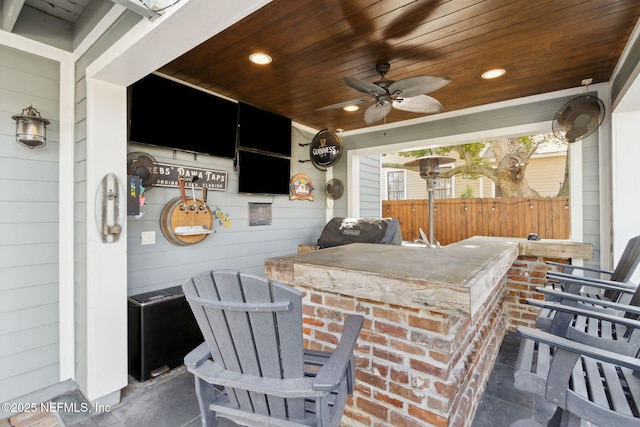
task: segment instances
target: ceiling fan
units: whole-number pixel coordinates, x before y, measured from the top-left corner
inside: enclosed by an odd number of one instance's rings
[[[345,77],[344,82],[350,87],[371,96],[376,103],[365,109],[364,120],[366,124],[370,125],[386,117],[392,108],[417,113],[436,113],[441,112],[443,108],[439,101],[425,94],[442,88],[450,82],[449,77],[437,76],[419,76],[406,78],[396,81],[384,78],[391,66],[387,61],[376,65],[376,70],[382,78],[372,83],[352,77]],[[343,102],[318,109],[321,110],[342,108],[349,105],[354,105],[371,101],[370,97]]]

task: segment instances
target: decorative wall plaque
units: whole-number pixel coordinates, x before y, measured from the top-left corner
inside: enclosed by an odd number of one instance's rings
[[[312,201],[314,200],[313,191],[314,189],[312,181],[308,175],[300,173],[295,175],[291,180],[290,185],[290,193],[289,200],[307,200]]]
[[[158,179],[155,186],[162,187],[178,187],[178,176],[183,175],[190,188],[193,177],[197,177],[196,181],[193,185],[197,188],[205,188],[216,191],[227,191],[227,172],[218,170],[209,169],[187,166],[170,164],[158,162],[157,167]]]
[[[341,138],[336,134],[325,129],[317,133],[312,140],[310,147],[310,159],[315,167],[323,171],[337,163],[341,158],[343,150],[343,144]]]

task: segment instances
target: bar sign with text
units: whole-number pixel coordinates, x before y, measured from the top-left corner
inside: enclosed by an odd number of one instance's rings
[[[178,187],[178,175],[184,175],[187,183],[190,183],[194,176],[198,178],[194,186],[197,188],[205,187],[210,190],[223,191],[227,191],[227,172],[223,171],[187,166],[170,164],[158,162],[157,171],[158,175],[158,179],[155,185],[161,187]]]

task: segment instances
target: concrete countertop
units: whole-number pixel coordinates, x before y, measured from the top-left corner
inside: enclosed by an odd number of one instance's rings
[[[272,279],[293,285],[302,285],[310,288],[411,307],[436,309],[442,312],[471,316],[499,284],[501,279],[518,256],[518,241],[483,237],[475,237],[439,249],[358,243],[293,255],[269,259],[265,262],[266,274]]]
[[[269,259],[265,261],[266,276],[294,286],[299,285],[310,288],[411,307],[436,309],[442,312],[468,316],[472,316],[497,287],[508,270],[519,255],[544,256],[539,253],[546,252],[552,258],[589,257],[593,253],[590,245],[578,244],[568,241],[529,241],[517,238],[481,237],[477,236],[437,249],[422,247],[356,243],[352,244]]]

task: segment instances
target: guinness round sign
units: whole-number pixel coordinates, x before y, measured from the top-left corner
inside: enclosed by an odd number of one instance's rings
[[[325,129],[315,135],[310,145],[310,159],[315,167],[323,171],[337,163],[341,157],[343,149],[343,144],[340,138],[337,134],[328,131]]]

